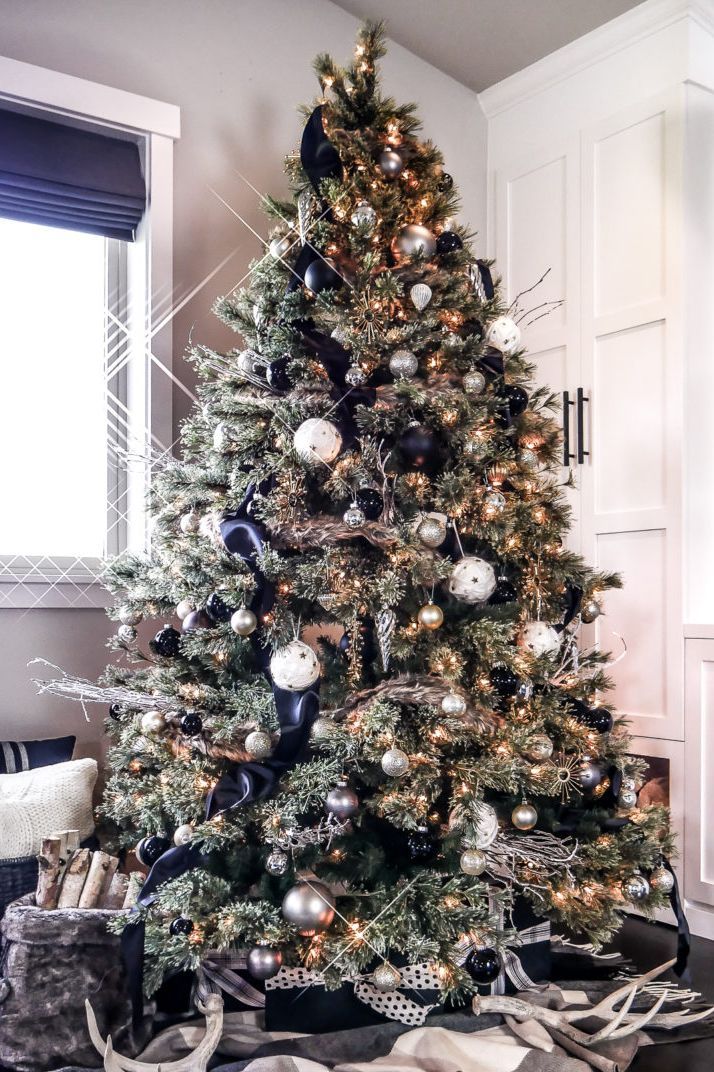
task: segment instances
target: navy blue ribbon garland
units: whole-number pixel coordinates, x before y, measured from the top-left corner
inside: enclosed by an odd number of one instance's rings
[[[302,166],[317,194],[320,195],[320,185],[324,179],[342,177],[342,165],[337,151],[327,137],[324,131],[322,106],[317,106],[313,111],[304,129],[301,143],[300,156]],[[292,292],[300,285],[310,264],[322,255],[310,243],[306,241],[301,250],[294,266],[290,281],[287,287],[287,292]]]
[[[677,958],[673,969],[676,976],[688,979],[687,966],[691,943],[691,936],[689,926],[684,912],[677,877],[668,858],[662,857],[662,866],[672,875],[673,885],[669,894],[670,904],[677,922]]]

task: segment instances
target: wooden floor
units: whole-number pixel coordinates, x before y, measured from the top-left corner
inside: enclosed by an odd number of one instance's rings
[[[714,1068],[714,1038],[643,1048],[631,1066],[629,1072],[711,1072]],[[626,922],[616,944],[617,948],[643,970],[647,970],[673,957],[676,953],[676,929],[659,924],[651,924],[631,917]],[[689,964],[691,976],[690,988],[700,991],[714,1006],[714,941],[693,937]]]

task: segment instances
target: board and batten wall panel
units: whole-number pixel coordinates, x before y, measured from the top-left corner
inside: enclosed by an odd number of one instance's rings
[[[695,932],[714,939],[714,849],[714,635],[707,638],[686,639],[685,646],[686,714],[685,758],[686,777],[684,790],[685,808],[685,893],[688,917]]]

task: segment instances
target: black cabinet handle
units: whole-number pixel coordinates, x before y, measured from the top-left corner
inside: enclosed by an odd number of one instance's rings
[[[589,401],[589,397],[584,395],[584,391],[582,387],[578,387],[577,392],[577,435],[578,439],[577,450],[577,461],[579,465],[584,463],[585,457],[589,457],[590,452],[584,449],[584,403]]]
[[[576,456],[570,452],[570,411],[569,407],[576,404],[570,399],[568,391],[563,391],[563,403],[562,407],[563,413],[563,423],[562,427],[563,439],[563,458],[562,465],[569,467],[571,460]]]

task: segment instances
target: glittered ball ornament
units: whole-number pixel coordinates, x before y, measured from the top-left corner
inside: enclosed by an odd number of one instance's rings
[[[584,602],[581,607],[580,614],[582,622],[586,624],[591,624],[602,614],[602,609],[599,603],[593,599],[589,599]]]
[[[205,607],[205,610],[210,619],[214,622],[224,622],[230,620],[232,613],[232,609],[219,593],[215,592],[208,597]]]
[[[249,608],[241,607],[236,610],[231,616],[230,621],[230,626],[233,632],[241,636],[247,636],[254,632],[257,626],[257,617]]]
[[[348,385],[352,387],[356,387],[361,386],[366,383],[368,377],[365,371],[358,365],[351,365],[347,370],[345,374],[345,380]]]
[[[440,255],[446,255],[457,251],[463,248],[463,240],[456,232],[445,230],[440,233],[437,239],[436,246],[436,252]]]
[[[429,603],[419,608],[417,619],[420,626],[430,630],[437,630],[443,623],[444,617],[442,609],[437,604]]]
[[[360,227],[368,233],[372,231],[376,222],[377,214],[375,210],[368,202],[362,201],[357,204],[350,217],[352,224],[356,227]]]
[[[277,260],[285,257],[290,250],[292,242],[290,236],[276,236],[269,242],[269,251],[271,256]]]
[[[171,921],[169,927],[169,931],[172,936],[188,937],[193,931],[194,927],[193,923],[188,917],[180,916]]]
[[[128,644],[132,643],[136,638],[138,634],[136,629],[134,626],[121,624],[118,628],[117,633],[118,639],[123,643]]]
[[[336,729],[336,723],[330,718],[318,717],[312,725],[310,732],[310,736],[313,741],[317,742],[329,740],[335,735]]]
[[[180,728],[183,735],[189,737],[194,737],[200,735],[203,729],[203,721],[200,715],[195,712],[191,711],[185,713],[180,720]]]
[[[362,510],[368,520],[374,521],[381,517],[384,507],[384,501],[382,495],[377,489],[368,487],[359,489],[356,493],[355,500],[357,507]]]
[[[265,863],[266,872],[276,877],[284,875],[287,871],[289,867],[289,858],[287,854],[279,849],[274,849],[267,857]]]
[[[401,973],[390,963],[385,961],[374,969],[371,977],[371,981],[375,988],[381,992],[386,993],[394,991],[401,985],[402,979]]]
[[[158,710],[151,710],[144,713],[141,718],[140,724],[142,733],[148,735],[154,735],[162,733],[166,727],[166,720],[162,712]]]
[[[367,519],[365,513],[355,503],[347,509],[343,515],[343,522],[348,528],[357,529],[364,525]]]
[[[467,709],[467,700],[461,695],[454,692],[449,692],[443,698],[441,702],[441,709],[447,715],[457,717],[463,716]]]
[[[301,691],[308,688],[319,679],[321,671],[321,665],[314,651],[306,644],[298,640],[293,640],[284,647],[275,652],[269,661],[270,673],[275,685],[279,688],[291,691]]]
[[[425,226],[418,224],[409,224],[402,227],[397,233],[391,244],[392,251],[397,260],[410,258],[420,255],[426,258],[433,256],[436,251],[436,239],[433,233]]]
[[[167,624],[158,631],[150,642],[150,647],[156,655],[166,658],[171,658],[175,657],[179,654],[181,634],[175,629]]]
[[[619,807],[624,810],[632,810],[637,804],[637,791],[630,789],[621,789],[620,793],[618,794],[617,801]]]
[[[462,383],[464,390],[467,394],[476,395],[482,394],[486,386],[486,379],[483,373],[477,370],[472,370],[465,374],[463,378]]]
[[[288,368],[291,358],[283,356],[270,362],[266,370],[266,379],[269,386],[278,391],[288,391],[292,386],[292,382],[288,374]]]
[[[417,283],[410,288],[410,299],[418,312],[422,312],[429,303],[432,297],[432,290],[427,284],[421,283]]]
[[[486,985],[491,983],[499,976],[501,969],[501,960],[496,950],[488,947],[472,950],[467,956],[464,966],[471,977],[477,984]]]
[[[389,369],[393,376],[398,379],[410,379],[414,377],[418,370],[418,361],[415,355],[411,352],[407,350],[398,350],[390,357],[389,364]]]
[[[340,819],[345,819],[349,818],[357,813],[359,809],[359,799],[356,793],[345,783],[341,783],[330,791],[325,800],[325,807],[326,811]]]
[[[309,465],[317,465],[321,463],[329,464],[336,459],[342,446],[342,437],[338,428],[331,422],[323,418],[309,418],[300,425],[294,434],[294,448],[301,459]]]
[[[433,432],[426,427],[419,425],[414,425],[407,428],[400,438],[399,443],[400,453],[409,467],[417,470],[430,471],[439,461],[439,450],[437,441]]]
[[[668,894],[674,887],[674,877],[670,871],[663,866],[659,866],[650,873],[649,880],[650,887],[658,892]]]
[[[511,317],[502,316],[487,324],[485,339],[486,343],[505,354],[513,354],[518,348],[521,341],[521,330]]]
[[[270,734],[259,730],[254,730],[247,735],[245,741],[245,747],[246,751],[252,759],[259,760],[267,758],[272,752],[273,747]]]
[[[554,749],[554,744],[550,737],[545,734],[535,734],[527,739],[524,748],[525,754],[531,759],[537,762],[541,762],[547,760],[552,756]]]
[[[142,620],[142,613],[138,610],[125,605],[119,608],[118,616],[121,623],[130,626],[137,626]]]
[[[176,828],[173,837],[174,845],[179,846],[188,844],[192,841],[194,834],[194,829],[191,824],[185,823]]]
[[[463,851],[461,854],[459,863],[461,871],[465,874],[476,877],[481,875],[485,870],[487,865],[487,861],[484,854],[480,849],[470,848]]]
[[[484,603],[492,594],[496,586],[496,577],[492,566],[483,559],[475,556],[466,556],[456,563],[451,573],[448,583],[448,592],[458,600],[469,604]]]
[[[193,511],[190,511],[182,515],[179,521],[179,527],[182,533],[189,534],[197,532],[200,524],[200,519],[197,513]]]
[[[182,632],[187,633],[211,627],[214,624],[211,619],[203,609],[199,609],[190,612],[182,621]]]
[[[304,936],[311,936],[318,932],[326,931],[335,917],[335,900],[333,894],[325,884],[314,879],[309,882],[300,882],[287,891],[282,903],[282,913],[285,920],[297,928],[299,933]]]
[[[638,903],[643,901],[650,895],[650,886],[646,878],[637,871],[624,879],[621,885],[621,890],[625,899],[631,903]]]
[[[377,163],[380,170],[385,178],[391,180],[396,179],[402,172],[404,165],[404,161],[401,155],[393,149],[382,149],[377,156]]]
[[[399,777],[405,774],[409,768],[409,757],[403,750],[397,747],[392,747],[385,752],[381,759],[381,766],[384,773],[391,777]]]
[[[446,521],[440,517],[432,514],[424,517],[418,523],[416,530],[416,534],[419,540],[426,546],[432,548],[439,547],[445,540],[447,533]]]
[[[536,808],[531,804],[524,801],[515,807],[511,814],[511,820],[515,828],[523,831],[531,830],[536,825],[538,818],[538,814]]]
[[[490,603],[494,605],[502,605],[516,601],[518,597],[518,593],[514,584],[505,576],[498,576],[496,580],[496,586],[490,598]]]
[[[135,854],[140,864],[146,867],[151,867],[170,847],[170,843],[167,838],[155,835],[140,839],[135,849]]]
[[[247,969],[254,978],[261,980],[269,979],[277,975],[282,965],[282,954],[279,949],[266,945],[258,945],[249,950],[246,960]]]
[[[518,644],[521,649],[528,651],[534,656],[539,657],[547,655],[553,655],[560,650],[561,636],[552,626],[547,623],[539,621],[529,621],[524,624],[519,635]]]
[[[307,268],[304,275],[304,281],[307,288],[315,294],[328,290],[336,290],[341,288],[344,282],[335,262],[330,258],[317,257]]]

